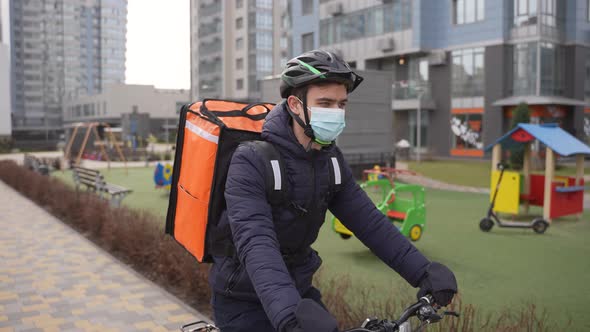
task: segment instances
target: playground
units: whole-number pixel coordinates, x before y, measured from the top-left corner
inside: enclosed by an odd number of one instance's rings
[[[590,211],[586,210],[580,219],[570,216],[554,220],[549,230],[543,236],[526,229],[496,229],[489,233],[480,232],[478,223],[489,204],[489,194],[479,194],[427,189],[426,196],[428,228],[421,239],[414,243],[429,259],[442,261],[449,265],[458,277],[463,303],[475,305],[482,314],[493,314],[520,307],[524,309],[533,303],[540,311],[545,310],[551,314],[551,323],[564,324],[571,320],[573,330],[582,330],[590,328],[590,320],[583,305],[590,294],[590,288],[585,281],[590,270],[590,248],[586,245],[590,232]],[[324,225],[314,248],[319,251],[324,261],[323,277],[350,275],[352,284],[364,289],[392,289],[391,294],[375,291],[370,294],[375,297],[411,298],[415,293],[402,279],[390,270],[356,239],[344,240],[333,231],[331,221],[332,216],[328,214]],[[153,213],[161,217],[163,229],[168,200],[168,191],[156,188],[154,181],[154,166],[145,168],[113,169],[103,171],[106,180],[132,189],[134,193],[123,201],[123,205]],[[71,171],[59,171],[52,174],[73,185]],[[531,213],[543,213],[542,208],[531,207]],[[470,163],[464,163],[461,168],[470,173]],[[488,171],[487,182],[489,186],[489,164],[485,163]]]

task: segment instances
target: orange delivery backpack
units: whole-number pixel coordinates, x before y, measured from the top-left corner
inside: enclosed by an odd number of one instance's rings
[[[281,170],[283,166],[280,156],[272,144],[262,141],[260,136],[265,118],[275,104],[259,103],[251,104],[233,101],[210,99],[183,106],[180,113],[169,203],[166,220],[166,233],[170,235],[200,262],[211,262],[211,242],[218,237],[210,235],[211,229],[215,227],[225,206],[224,190],[227,174],[233,153],[239,144],[252,141],[263,156],[273,161],[274,165],[269,162],[267,172],[272,173],[271,165],[276,167],[278,160]],[[267,177],[268,192],[284,190],[269,182]]]

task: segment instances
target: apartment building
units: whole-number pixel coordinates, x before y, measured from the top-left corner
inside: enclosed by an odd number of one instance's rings
[[[2,8],[4,3],[0,2],[0,141],[10,138],[12,130],[11,129],[11,109],[10,86],[10,66],[8,33],[7,14],[6,8]]]
[[[233,1],[211,0],[191,0],[190,4],[191,34],[191,95],[193,100],[207,98],[224,98],[240,100],[256,100],[260,98],[259,80],[280,71],[288,56],[288,36],[283,27],[289,23],[285,14],[287,4],[285,0],[276,1],[268,0],[239,0]]]
[[[62,130],[62,109],[64,101],[86,95],[99,93],[106,84],[125,82],[125,58],[127,0],[24,0],[22,1],[10,1],[11,39],[11,74],[13,129],[13,136],[17,142],[24,141],[50,144],[56,141]]]
[[[534,123],[557,122],[566,130],[583,139],[590,138],[590,5],[588,0],[327,0],[312,1],[294,0],[289,3],[292,13],[292,30],[293,50],[298,50],[304,39],[319,39],[318,47],[335,51],[359,70],[375,70],[391,72],[392,78],[391,108],[394,115],[392,129],[396,141],[407,139],[416,153],[419,144],[421,152],[444,157],[481,158],[484,154],[483,149],[509,128],[513,109],[521,102],[529,103]],[[319,17],[319,26],[315,29],[312,24],[300,24],[308,18]]]

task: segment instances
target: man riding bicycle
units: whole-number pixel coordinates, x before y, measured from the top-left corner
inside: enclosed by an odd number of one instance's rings
[[[268,202],[264,160],[251,145],[243,144],[235,151],[229,168],[225,191],[227,207],[218,223],[220,227],[229,225],[232,234],[231,249],[214,251],[213,264],[210,274],[214,320],[221,331],[331,331],[338,331],[336,322],[323,305],[320,292],[312,284],[312,278],[322,262],[317,252],[310,247],[316,240],[328,209],[374,253],[414,287],[420,287],[419,296],[430,293],[439,305],[448,305],[457,289],[454,274],[441,264],[430,262],[386,219],[356,182],[335,141],[345,126],[345,108],[348,95],[364,80],[335,54],[321,50],[314,50],[291,59],[282,73],[280,91],[284,100],[269,113],[263,128],[262,139],[273,144],[284,162],[286,185],[286,204],[272,204]],[[338,190],[334,190],[333,181],[338,184]]]

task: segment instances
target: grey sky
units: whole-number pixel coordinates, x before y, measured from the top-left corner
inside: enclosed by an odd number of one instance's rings
[[[152,84],[159,88],[190,89],[190,27],[189,0],[128,0],[127,48],[126,57],[126,84]]]

